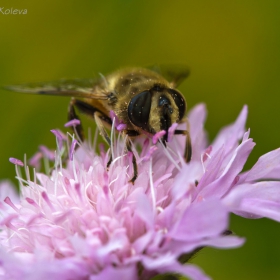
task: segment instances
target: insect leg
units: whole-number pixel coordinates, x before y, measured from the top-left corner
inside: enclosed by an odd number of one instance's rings
[[[95,111],[94,114],[94,118],[97,126],[100,132],[100,134],[108,144],[110,147],[111,145],[111,140],[103,124],[104,119],[104,115],[100,112],[99,111]]]
[[[68,110],[68,120],[70,121],[74,119],[76,119],[80,120],[80,119],[76,113],[75,108],[74,108],[76,104],[77,100],[73,98],[72,98],[69,105]],[[82,141],[84,141],[84,131],[82,126],[81,123],[75,127],[76,132],[81,140]]]
[[[97,126],[100,132],[100,134],[103,138],[108,144],[111,148],[111,140],[106,130],[105,129],[104,124],[103,126],[104,117],[109,118],[105,116],[101,113],[102,112],[96,111],[94,113],[94,118]],[[110,163],[111,165],[113,159],[112,158],[112,153],[110,152],[109,162],[108,160],[107,165],[107,171],[110,166]]]
[[[89,104],[88,103],[81,100],[74,99],[74,105],[78,108],[80,112],[87,115],[92,118],[94,118],[95,111],[96,112],[98,112],[101,120],[104,122],[109,123],[107,124],[112,125],[112,122],[110,118],[102,113],[100,110]]]
[[[192,154],[192,150],[191,139],[190,134],[188,130],[175,130],[175,131],[174,135],[175,134],[185,135],[186,137],[186,143],[184,155],[185,160],[187,163],[190,162]]]
[[[79,100],[72,98],[71,103],[70,101],[68,116],[69,120],[75,119],[79,119],[79,118],[75,112],[74,107],[78,108],[78,110],[82,113],[87,115],[92,118],[94,118],[96,122],[101,134],[108,144],[110,145],[110,139],[108,136],[107,139],[104,136],[106,132],[107,137],[108,135],[105,130],[103,125],[102,122],[107,122],[110,126],[112,123],[111,119],[105,115],[96,108],[89,104],[81,100]],[[78,134],[83,141],[84,139],[84,134],[81,125],[76,127]],[[95,114],[98,114],[99,117],[97,121]]]
[[[128,151],[132,153],[132,157],[133,169],[133,177],[128,181],[131,182],[133,185],[138,176],[138,169],[137,165],[136,158],[131,148],[131,143],[129,139],[130,138],[127,138],[126,143],[126,147]]]
[[[101,135],[106,142],[107,142],[110,147],[111,145],[111,140],[104,126],[104,122],[110,124],[108,125],[112,125],[112,123],[111,119],[94,107],[85,102],[73,98],[71,101],[69,108],[69,112],[68,115],[70,120],[73,119],[79,119],[76,113],[75,114],[74,106],[78,108],[80,112],[90,116],[91,117],[93,117],[99,130]],[[130,182],[134,183],[138,175],[138,172],[136,160],[134,153],[133,153],[131,148],[131,144],[129,140],[127,140],[126,145],[127,150],[131,152],[132,152],[133,158],[132,157],[133,169],[134,173],[132,178],[131,178]],[[82,128],[77,126],[76,128],[79,136],[83,138],[80,139],[84,139],[83,132]],[[135,131],[129,131],[128,135],[131,136],[135,136],[139,135],[139,133]],[[110,156],[109,160],[107,164],[108,169],[112,161],[112,156],[110,153]],[[79,133],[78,131],[79,128]]]
[[[89,116],[90,117],[94,118],[94,119],[99,130],[101,135],[108,144],[110,146],[111,146],[111,142],[110,138],[107,133],[103,124],[103,122],[105,122],[112,126],[112,122],[110,118],[105,115],[96,108],[85,102],[84,101],[72,98],[69,107],[68,117],[71,121],[71,119],[79,119],[79,118],[75,112],[74,106],[79,109],[80,112]],[[84,139],[84,133],[81,125],[77,125],[76,128],[78,135],[83,142]],[[112,162],[112,155],[110,155],[110,158],[107,164],[107,168],[109,167],[111,162]]]

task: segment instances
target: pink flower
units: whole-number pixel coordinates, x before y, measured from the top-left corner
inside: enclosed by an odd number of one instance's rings
[[[126,152],[123,139],[118,137],[111,149],[113,160],[107,171],[108,152],[101,150],[99,156],[89,144],[82,144],[73,139],[71,145],[55,131],[53,133],[57,136],[58,150],[55,155],[54,167],[50,176],[37,172],[33,181],[25,165],[26,179],[20,178],[18,164],[16,166],[21,192],[19,197],[12,191],[12,187],[6,182],[1,183],[1,218],[0,279],[120,279],[124,280],[149,279],[155,275],[165,273],[177,273],[196,280],[209,279],[199,268],[191,264],[183,264],[199,249],[206,246],[221,248],[229,248],[241,246],[245,240],[229,233],[229,212],[249,218],[267,217],[280,222],[280,148],[261,157],[251,170],[241,174],[244,165],[255,144],[244,129],[248,109],[244,107],[235,123],[223,129],[212,144],[208,145],[203,125],[206,113],[204,105],[198,105],[190,112],[189,117],[193,147],[193,158],[187,165],[182,158],[185,142],[184,136],[173,136],[166,148],[159,143],[153,146],[152,139],[141,139],[133,145],[142,147],[140,154],[133,148],[137,160],[139,175],[134,185],[129,182],[133,173],[131,153]],[[68,144],[69,159],[63,168],[63,151]],[[180,129],[185,125],[178,125]],[[11,162],[19,162],[15,159]]]

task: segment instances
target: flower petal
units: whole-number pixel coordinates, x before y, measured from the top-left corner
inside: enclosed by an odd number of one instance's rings
[[[269,181],[265,181],[252,184],[243,184],[235,186],[227,196],[223,200],[224,204],[232,211],[244,217],[249,218],[267,217],[275,220],[280,221],[280,182]]]
[[[202,245],[205,246],[220,248],[234,248],[242,246],[244,244],[245,240],[246,239],[242,238],[232,235],[228,236],[220,236],[216,238],[214,238],[210,240],[204,241],[206,242]]]
[[[205,104],[200,104],[196,106],[189,112],[188,117],[190,128],[191,139],[192,143],[195,143],[192,148],[192,161],[200,161],[201,153],[201,151],[205,149],[207,145],[207,140],[206,133],[204,129],[204,124],[207,114],[207,112]]]
[[[155,270],[160,273],[162,274],[169,273],[174,273],[183,275],[193,280],[211,280],[208,276],[204,274],[202,270],[197,267],[197,266],[189,264],[184,265],[175,260],[172,256],[168,255],[164,256],[162,256],[159,261],[159,258],[155,258],[155,259],[147,257],[143,257],[143,262],[145,266],[146,267],[151,270]]]
[[[244,174],[240,176],[240,182],[247,182],[254,181],[262,179],[280,179],[280,148],[277,149],[266,154],[260,157],[256,163],[249,171]]]
[[[137,193],[136,205],[136,209],[135,213],[145,224],[148,228],[152,228],[153,227],[154,217],[153,208],[152,210],[151,204],[147,197],[147,196],[140,192]]]
[[[16,191],[16,187],[11,182],[7,180],[2,180],[4,181],[0,181],[0,202],[3,202],[6,197],[9,197],[15,203],[19,203],[19,196]]]
[[[208,185],[198,194],[197,199],[214,197],[217,198],[221,197],[227,193],[237,175],[241,172],[245,163],[255,144],[251,139],[247,139],[240,144],[235,151],[232,158],[223,171],[219,178]]]
[[[195,183],[201,176],[203,172],[201,164],[197,162],[195,162],[191,165],[185,164],[181,170],[176,177],[174,183],[174,185],[171,191],[172,195],[176,201],[184,196],[185,196],[195,187]],[[185,175],[188,174],[188,176]]]
[[[201,269],[196,266],[191,264],[183,265],[177,262],[178,263],[175,263],[171,266],[170,267],[166,266],[166,267],[161,269],[161,272],[166,272],[170,270],[172,268],[175,273],[179,273],[193,280],[210,280],[211,278],[206,275]]]
[[[208,237],[210,237],[218,235],[227,228],[228,220],[228,213],[226,209],[219,201],[215,200],[209,200],[198,203],[190,205],[185,212],[181,218],[174,226],[170,233],[171,237],[176,240],[184,240],[193,241]]]
[[[225,150],[227,151],[231,149],[236,147],[237,144],[238,146],[238,142],[242,137],[245,131],[245,125],[247,117],[248,110],[247,106],[244,106],[237,119],[234,123],[230,125],[225,127],[219,132],[212,145],[213,147],[214,152],[215,151],[225,144]]]
[[[111,266],[108,266],[99,273],[100,274],[95,275],[91,275],[89,279],[92,280],[118,279],[127,280],[136,280],[138,279],[136,267],[135,265],[132,265],[124,267],[120,268],[116,268]]]

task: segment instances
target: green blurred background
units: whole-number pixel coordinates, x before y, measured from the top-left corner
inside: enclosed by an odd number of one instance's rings
[[[1,8],[27,9],[27,15],[4,15],[0,12],[0,63],[1,67],[0,84],[9,84],[53,80],[61,78],[90,77],[100,72],[105,74],[123,66],[143,66],[158,63],[179,63],[188,65],[191,69],[191,76],[180,88],[185,95],[190,108],[201,101],[207,104],[209,115],[206,125],[211,140],[222,126],[234,121],[244,103],[249,105],[249,115],[247,127],[251,129],[251,135],[257,143],[247,166],[248,168],[263,154],[280,146],[279,120],[280,64],[280,0],[194,1],[127,1],[34,1],[1,1]],[[25,152],[29,158],[35,153],[40,143],[55,148],[54,136],[48,131],[54,128],[61,128],[66,121],[66,114],[69,98],[37,96],[18,94],[1,90],[1,138],[0,178],[15,178],[14,166],[7,161],[10,156],[22,159]],[[231,227],[238,234],[247,238],[246,245],[239,249],[221,251],[223,250],[206,249],[193,260],[215,279],[280,279],[280,224],[265,219],[259,220],[247,220],[232,216]]]

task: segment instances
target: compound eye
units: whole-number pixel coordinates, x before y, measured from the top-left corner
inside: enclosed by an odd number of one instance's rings
[[[180,120],[184,117],[186,108],[186,103],[182,95],[177,91],[172,89],[168,89],[169,94],[170,93],[174,100],[179,110],[179,120]]]
[[[128,106],[128,116],[131,122],[135,125],[144,129],[147,125],[148,123],[151,106],[151,98],[152,100],[151,93],[148,91],[143,91],[132,98]]]

